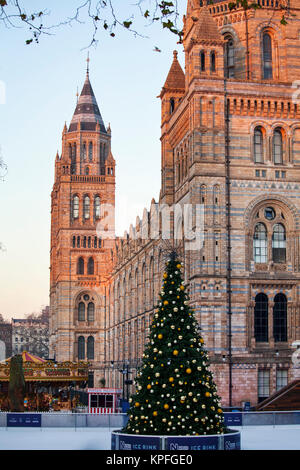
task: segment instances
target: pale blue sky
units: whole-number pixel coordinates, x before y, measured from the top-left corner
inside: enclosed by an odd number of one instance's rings
[[[5,251],[0,253],[0,312],[5,318],[22,317],[49,303],[50,195],[53,183],[56,150],[61,151],[61,135],[65,121],[69,123],[75,108],[77,86],[81,92],[85,76],[87,50],[83,50],[89,43],[91,28],[85,24],[61,28],[52,36],[42,38],[39,45],[24,46],[28,33],[21,29],[0,29],[1,45],[6,44],[0,50],[0,82],[5,83],[6,95],[5,104],[0,104],[0,147],[3,158],[8,166],[8,173],[4,182],[0,182],[0,241],[5,245]],[[163,85],[172,62],[174,49],[179,50],[179,60],[184,68],[182,47],[176,43],[178,38],[157,25],[145,29],[142,22],[138,29],[148,35],[149,39],[136,38],[126,31],[120,31],[114,39],[101,32],[97,48],[90,49],[90,78],[106,127],[110,122],[112,130],[112,151],[117,163],[117,185],[116,190],[117,216],[116,225],[118,234],[122,234],[142,211],[144,207],[149,208],[152,197],[157,200],[160,188],[160,101],[157,97]],[[54,12],[68,16],[71,2],[51,0],[52,16],[55,22]],[[37,5],[47,5],[47,1],[29,1],[33,8]],[[161,49],[161,53],[153,52],[155,45]],[[183,14],[186,2],[182,0],[181,8]],[[119,4],[124,5],[121,0],[115,0]]]

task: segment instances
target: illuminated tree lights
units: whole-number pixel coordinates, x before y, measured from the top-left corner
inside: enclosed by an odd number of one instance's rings
[[[149,435],[181,435],[185,436],[217,434],[223,433],[225,429],[223,415],[217,390],[209,366],[208,356],[193,311],[189,306],[189,300],[182,278],[182,265],[174,253],[165,268],[159,302],[154,315],[147,344],[144,351],[142,364],[135,379],[136,385],[136,391],[130,399],[129,419],[127,425],[122,431],[130,434]]]

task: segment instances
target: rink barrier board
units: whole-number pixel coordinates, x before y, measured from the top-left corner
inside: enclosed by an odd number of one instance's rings
[[[167,450],[173,451],[214,450],[241,450],[241,433],[237,430],[228,429],[229,432],[225,434],[210,435],[192,436],[157,436],[153,435],[149,436],[126,434],[119,431],[113,431],[111,438],[111,450],[119,450],[123,451],[127,450],[131,451],[148,450],[154,451]]]
[[[0,412],[0,427],[7,427],[7,421],[12,414],[23,416],[40,416],[41,422],[41,427],[71,427],[105,427],[109,428],[120,429],[127,425],[128,415],[123,413],[109,414],[69,413],[62,412],[18,413],[14,413]],[[246,426],[270,425],[274,426],[287,425],[300,425],[300,409],[299,411],[277,412],[244,412],[238,413],[232,412],[228,413],[224,413],[225,422],[227,427]],[[30,420],[28,420],[25,426],[30,427]]]

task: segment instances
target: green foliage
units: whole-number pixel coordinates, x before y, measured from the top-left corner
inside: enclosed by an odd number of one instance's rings
[[[194,435],[209,434],[219,434],[224,432],[224,425],[223,414],[212,374],[209,369],[209,361],[193,310],[189,306],[189,301],[182,279],[181,271],[182,265],[174,256],[166,266],[159,303],[152,322],[150,335],[143,356],[143,360],[135,381],[137,386],[134,394],[130,400],[129,418],[127,426],[122,430],[127,433],[140,434]]]
[[[12,357],[10,363],[10,369],[9,392],[10,410],[16,412],[23,412],[24,410],[25,381],[24,376],[22,356],[17,354],[16,356]]]

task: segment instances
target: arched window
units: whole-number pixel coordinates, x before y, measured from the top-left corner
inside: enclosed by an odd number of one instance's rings
[[[100,217],[100,213],[101,215],[100,210],[101,209],[100,202],[100,197],[98,196],[96,196],[94,200],[94,207],[95,219],[99,219]]]
[[[285,263],[286,261],[286,234],[285,227],[281,224],[276,224],[273,229],[272,242],[272,258],[275,264],[276,263]]]
[[[175,102],[174,98],[171,98],[170,101],[170,114],[172,114],[174,112],[175,108]]]
[[[266,263],[267,261],[268,242],[267,241],[267,231],[265,225],[261,223],[258,223],[255,228],[253,240],[253,258],[255,263]]]
[[[75,144],[74,142],[73,147],[71,150],[71,174],[75,174],[76,172],[76,142]]]
[[[95,306],[93,302],[89,302],[87,310],[87,319],[89,322],[93,322],[94,320],[94,318]]]
[[[94,273],[94,261],[92,257],[90,257],[88,261],[87,272],[88,275],[93,275]]]
[[[205,52],[203,51],[201,51],[200,56],[200,68],[203,73],[205,70]]]
[[[85,358],[85,340],[83,336],[80,336],[78,339],[78,360],[84,360]]]
[[[255,300],[254,315],[254,337],[257,342],[268,342],[268,298],[266,294],[261,293],[256,296]]]
[[[274,299],[273,316],[273,336],[275,342],[287,342],[287,297],[281,293],[276,295]]]
[[[230,36],[226,36],[225,38],[226,42],[225,47],[225,76],[228,78],[234,78],[235,72],[235,57],[234,42],[232,37]]]
[[[273,139],[273,160],[275,164],[282,164],[283,162],[283,137],[282,132],[280,128],[276,128],[274,132]]]
[[[216,72],[216,56],[214,51],[213,50],[210,54],[210,70],[212,73]]]
[[[89,336],[87,340],[87,359],[89,360],[93,360],[94,358],[94,338],[93,336]]]
[[[263,156],[263,134],[261,126],[254,129],[254,159],[255,163],[262,163],[264,159]]]
[[[262,53],[263,57],[263,79],[271,79],[273,78],[272,57],[272,42],[271,37],[268,33],[264,33],[263,38],[263,49]]]
[[[93,143],[91,142],[89,142],[89,161],[91,162],[93,159]]]
[[[89,167],[86,167],[85,170],[85,174],[88,175],[89,175]]]
[[[90,217],[90,200],[89,196],[85,196],[84,199],[84,219],[89,219]]]
[[[81,256],[78,260],[77,265],[77,274],[82,275],[84,274],[84,260]]]
[[[79,198],[76,194],[74,197],[73,195],[72,208],[72,215],[73,219],[77,219],[79,216]]]
[[[85,304],[82,302],[80,302],[78,306],[78,321],[85,321]]]
[[[86,143],[83,143],[81,149],[81,155],[83,160],[86,160]]]

